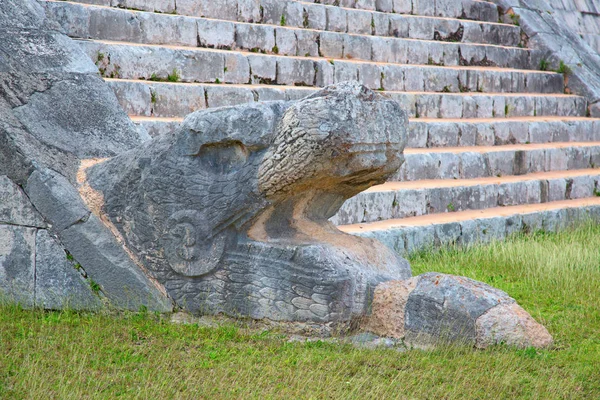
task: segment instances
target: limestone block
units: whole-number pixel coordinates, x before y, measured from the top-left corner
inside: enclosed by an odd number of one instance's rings
[[[9,225],[0,224],[0,296],[3,300],[18,303],[27,308],[33,307],[34,303],[35,259],[35,243],[36,229]]]
[[[224,85],[221,86],[215,85],[213,86],[208,86],[205,88],[208,107],[212,108],[217,107],[231,106],[255,101],[254,96],[250,88],[231,87]]]
[[[225,83],[240,84],[247,84],[250,80],[250,65],[248,59],[245,55],[238,53],[225,53],[224,80]]]
[[[424,91],[425,81],[426,71],[424,68],[416,66],[403,66],[404,74],[404,90],[409,91]]]
[[[272,52],[275,45],[275,36],[273,27],[265,25],[244,24],[236,26],[236,46],[241,49],[268,52]]]
[[[594,196],[595,183],[593,177],[589,176],[578,176],[572,178],[570,188],[570,194],[569,198],[571,199],[588,198]]]
[[[347,18],[347,13],[345,9],[337,7],[327,7],[327,31],[336,32],[347,32],[348,23]]]
[[[204,16],[203,9],[203,2],[198,0],[177,0],[177,14],[198,17]]]
[[[360,34],[367,35],[371,35],[373,30],[372,23],[374,24],[373,20],[372,13],[367,12],[360,10],[347,10],[347,29],[348,33]]]
[[[188,17],[167,15],[152,13],[137,13],[136,16],[139,21],[141,30],[141,43],[162,44],[188,46],[195,47],[198,43],[198,34],[197,19]]]
[[[461,65],[479,65],[486,57],[486,52],[485,47],[481,46],[475,46],[467,44],[458,44],[459,53],[461,60]]]
[[[142,29],[138,15],[132,12],[128,11],[110,8],[90,8],[89,33],[90,37],[118,41],[125,41],[142,43]]]
[[[358,80],[364,85],[369,88],[373,90],[379,90],[382,86],[382,73],[378,65],[374,64],[361,63],[358,67]]]
[[[381,12],[384,13],[389,13],[393,11],[393,0],[376,0],[376,10]]]
[[[421,250],[432,249],[434,245],[435,231],[433,225],[428,226],[407,227],[403,229],[403,231],[405,236],[406,250],[408,254]]]
[[[435,225],[435,242],[436,246],[444,246],[448,245],[450,246],[458,242],[461,234],[461,228],[460,224],[456,222],[440,224]]]
[[[277,83],[285,85],[298,85],[311,86],[314,84],[315,76],[314,62],[311,60],[296,59],[288,58],[280,58],[277,62]]]
[[[390,15],[383,13],[372,13],[372,18],[373,32],[375,36],[390,36]]]
[[[512,235],[517,235],[522,233],[523,231],[523,224],[521,215],[517,214],[512,216],[508,216],[506,219],[506,237],[508,238]]]
[[[413,39],[434,40],[435,20],[428,18],[408,18],[404,17],[405,23],[408,23],[408,37]]]
[[[277,54],[294,56],[299,55],[298,50],[297,39],[295,31],[289,29],[281,28],[275,28],[275,39]]]
[[[263,14],[262,23],[266,24],[277,25],[281,25],[282,16],[284,16],[285,7],[287,3],[283,1],[277,0],[261,0],[262,14]]]
[[[334,80],[336,83],[348,81],[354,81],[358,80],[358,69],[356,64],[351,62],[336,61],[334,67]]]
[[[303,13],[308,17],[306,21],[309,23],[304,27],[317,30],[327,30],[327,8],[320,5],[305,4]]]
[[[404,82],[405,76],[405,68],[395,65],[386,65],[381,67],[382,78],[382,87],[386,90],[397,91],[401,91],[405,90]]]
[[[260,0],[238,0],[238,21],[246,22],[251,23],[260,23],[261,18],[260,7]]]
[[[460,166],[461,174],[461,178],[466,179],[470,179],[484,176],[488,176],[489,172],[489,161],[485,155],[477,152],[462,152],[461,155]]]
[[[372,60],[376,62],[395,63],[393,62],[405,63],[406,61],[407,48],[402,46],[403,42],[394,40],[392,38],[374,37],[371,39],[372,45]]]
[[[460,133],[459,136],[459,146],[476,146],[477,130],[476,125],[471,123],[463,123],[457,124]],[[463,115],[464,117],[464,110]]]
[[[21,188],[14,183],[6,176],[0,176],[0,224],[18,225],[44,228],[46,225],[42,217],[33,206]]]
[[[98,295],[94,294],[89,284],[71,262],[67,259],[67,255],[60,244],[45,230],[38,230],[36,238],[35,269],[36,274],[35,287],[35,305],[47,309],[57,309],[94,310],[100,308],[102,304]]]
[[[324,87],[330,85],[334,83],[334,76],[335,66],[331,62],[322,60],[316,60],[315,63],[315,82],[316,86],[320,87]]]
[[[338,59],[343,57],[344,51],[344,44],[339,35],[335,33],[331,32],[321,32],[320,37],[319,44],[320,42],[319,51],[321,56],[327,58],[334,58]]]
[[[476,145],[481,146],[493,146],[495,143],[495,133],[492,124],[486,123],[477,124],[475,141]]]
[[[370,10],[375,10],[376,8],[376,0],[356,0],[355,4],[355,8],[359,9]]]
[[[440,118],[441,108],[440,104],[441,100],[441,96],[437,94],[433,94],[425,93],[417,98],[417,105],[416,103],[418,117],[429,118]]]
[[[430,45],[426,42],[421,42],[417,43],[408,41],[405,41],[408,43],[407,48],[407,63],[421,65],[425,65],[429,63],[429,51]],[[406,40],[400,39],[395,39],[400,41],[404,41]],[[441,50],[438,54],[442,54]],[[440,60],[435,61],[439,62]]]
[[[445,17],[457,17],[461,16],[462,12],[462,5],[459,1],[445,0],[435,0],[435,15]]]
[[[235,25],[230,22],[206,19],[197,19],[198,28],[197,26],[198,34],[198,45],[202,47],[222,49],[231,49],[235,44]]]
[[[285,22],[284,26],[289,26],[302,28],[304,24],[303,5],[297,2],[287,2],[284,11]],[[284,21],[280,21],[280,24]]]
[[[258,97],[258,101],[282,101],[286,100],[286,94],[284,90],[279,89],[275,88],[263,87],[258,87],[253,90],[257,97]]]
[[[248,55],[248,59],[250,67],[252,84],[256,84],[260,83],[267,84],[272,83],[276,81],[277,73],[277,58],[273,57],[269,57],[254,55]]]
[[[145,116],[151,116],[153,111],[152,94],[149,86],[141,82],[129,81],[121,81],[117,82],[113,81],[108,81],[107,84],[114,92],[122,108],[130,115]]]
[[[433,123],[429,125],[427,148],[428,147],[453,147],[458,146],[459,136],[460,131],[459,130],[457,124],[437,123]]]
[[[319,33],[314,31],[306,30],[298,30],[295,32],[297,43],[297,56],[302,56],[319,57],[319,48],[318,43]]]
[[[46,11],[47,17],[57,23],[62,33],[75,36],[75,37],[88,38],[90,37],[89,25],[90,19],[90,8],[81,6],[77,6],[67,7],[65,3],[57,2],[43,2],[42,4]]]
[[[238,0],[224,0],[216,2],[213,0],[196,0],[200,2],[200,7],[202,11],[202,16],[210,18],[225,20],[237,20],[238,10]]]
[[[461,25],[463,29],[463,36],[462,41],[472,43],[498,43],[501,37],[492,38],[492,32],[498,32],[495,30],[490,30],[485,28],[485,25],[481,25],[476,23],[471,23],[465,20]]]
[[[414,0],[412,3],[412,13],[416,15],[431,16],[435,16],[435,2],[428,1],[424,0]]]
[[[440,103],[439,116],[442,118],[462,118],[463,102],[463,97],[459,95],[444,94],[440,96]]]
[[[395,13],[404,14],[418,14],[417,12],[413,10],[413,3],[409,1],[403,0],[392,0],[393,2],[393,10]]]
[[[112,5],[120,7],[125,8],[154,12],[167,13],[171,13],[175,11],[175,0],[114,0]],[[179,7],[179,1],[176,6]]]
[[[199,85],[184,85],[164,83],[158,83],[150,85],[150,90],[156,100],[152,107],[153,116],[158,117],[173,117],[184,116],[190,113],[207,107],[205,97],[205,91],[203,86]]]
[[[426,92],[448,92],[455,93],[459,91],[457,75],[457,71],[449,69],[432,67],[430,68],[423,68],[424,86]],[[462,115],[462,105],[460,111]]]
[[[349,59],[367,60],[371,60],[372,47],[372,43],[371,38],[366,36],[348,35],[344,35],[343,44],[344,48],[344,52],[343,57]]]
[[[416,121],[412,121],[409,125],[409,131],[407,147],[412,148],[422,148],[426,147],[428,138],[428,129],[427,124]]]

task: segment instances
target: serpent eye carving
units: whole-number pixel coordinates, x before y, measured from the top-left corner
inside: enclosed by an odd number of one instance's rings
[[[184,276],[195,277],[204,275],[212,271],[218,266],[224,251],[227,238],[227,232],[223,232],[211,237],[201,213],[193,210],[184,210],[174,213],[167,221],[165,231],[162,239],[165,251],[165,257],[174,271]]]

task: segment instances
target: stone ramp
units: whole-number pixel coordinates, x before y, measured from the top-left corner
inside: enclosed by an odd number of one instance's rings
[[[599,176],[595,169],[600,165],[600,119],[590,118],[587,98],[566,92],[564,74],[540,69],[543,54],[528,48],[520,28],[505,16],[502,24],[496,4],[476,0],[453,1],[443,0],[407,3],[392,0],[326,1],[314,2],[264,0],[188,1],[91,0],[75,2],[40,1],[68,35],[76,39],[96,65],[133,121],[152,136],[168,133],[194,110],[262,101],[299,99],[331,83],[354,79],[397,100],[408,113],[410,130],[405,164],[387,184],[373,188],[348,201],[333,219],[345,231],[379,238],[402,253],[444,243],[471,243],[477,240],[501,239],[514,231],[553,230],[566,226],[577,218],[598,218]]]

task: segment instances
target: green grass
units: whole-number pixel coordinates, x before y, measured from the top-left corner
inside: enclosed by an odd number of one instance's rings
[[[500,346],[483,351],[457,347],[446,347],[431,351],[414,350],[402,353],[391,350],[370,351],[326,342],[288,343],[286,338],[274,332],[260,332],[230,325],[214,328],[172,324],[165,319],[146,312],[115,315],[66,312],[25,311],[13,306],[0,307],[0,398],[52,398],[69,399],[92,398],[186,398],[377,399],[403,398],[414,399],[586,399],[600,399],[600,227],[588,225],[571,232],[556,234],[536,234],[531,237],[515,237],[506,242],[460,251],[452,248],[414,255],[411,260],[415,274],[432,271],[464,275],[499,287],[511,295],[554,335],[555,347],[549,350],[517,350]]]

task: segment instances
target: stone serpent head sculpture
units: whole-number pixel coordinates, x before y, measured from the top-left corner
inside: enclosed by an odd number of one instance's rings
[[[374,287],[382,281],[410,278],[410,264],[377,241],[344,234],[328,221],[347,199],[373,185],[381,183],[401,166],[406,141],[407,117],[398,104],[356,83],[345,83],[329,87],[297,102],[272,102],[201,111],[191,114],[173,134],[158,138],[139,149],[121,155],[88,170],[88,183],[102,198],[101,212],[123,238],[124,244],[165,288],[177,304],[191,311],[217,313],[283,320],[326,322],[348,320],[354,316],[365,314]]]

